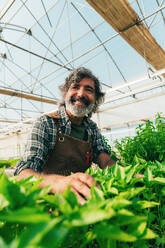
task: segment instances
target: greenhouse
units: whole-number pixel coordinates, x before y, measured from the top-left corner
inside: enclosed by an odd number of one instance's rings
[[[17,248],[92,247],[109,248],[165,248],[165,80],[165,0],[53,0],[0,0],[0,7],[0,199],[0,247]]]

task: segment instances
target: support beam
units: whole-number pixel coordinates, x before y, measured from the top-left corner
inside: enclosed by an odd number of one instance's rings
[[[2,19],[12,5],[15,1],[16,0],[9,0],[8,2],[2,10],[0,14],[0,21]]]
[[[118,91],[120,89],[127,88],[125,87],[131,86],[135,84],[141,83],[142,81],[146,80],[153,79],[157,76],[159,76],[163,74],[164,72],[165,74],[165,68],[162,69],[153,73],[151,73],[150,78],[148,75],[140,79],[130,82],[122,84],[120,84],[120,85],[107,90],[105,91],[107,92],[105,92],[107,96],[110,92],[111,93],[115,91]]]
[[[149,120],[153,120],[155,119],[157,115],[155,113],[155,115],[147,117],[141,119],[137,119],[132,121],[119,123],[111,125],[108,125],[104,127],[101,128],[107,130],[114,128],[118,128],[127,127],[129,124],[129,126],[137,124],[137,125],[142,122],[144,123],[145,121]],[[110,134],[112,133],[113,135],[113,130],[111,133],[111,131],[107,133],[104,134]],[[161,114],[161,117],[165,117],[165,114]],[[114,131],[117,133],[122,132],[122,130],[120,131]]]
[[[14,124],[15,122],[15,124],[20,123],[20,121],[12,120],[1,120],[0,118],[0,123],[10,123]],[[32,124],[32,121],[23,121],[24,124]]]
[[[70,71],[72,70],[64,65],[58,63],[45,57],[41,56],[41,55],[28,50],[29,49],[26,49],[15,44],[6,40],[2,39],[2,37],[0,37],[0,41],[2,41],[4,43],[19,49],[23,51],[33,55],[44,60],[52,63],[58,66],[60,66],[60,68],[64,68],[68,70],[69,71]]]
[[[145,60],[157,70],[165,68],[165,52],[159,45],[149,31],[143,24],[141,20],[140,22],[138,16],[132,7],[127,0],[85,0],[113,27],[140,55],[145,58]],[[165,78],[165,73],[163,75]]]
[[[159,88],[163,86],[165,86],[165,82],[161,82],[160,80],[157,84],[154,80],[153,84],[149,83],[151,84],[147,84],[149,85],[145,87],[141,87],[137,90],[132,90],[131,88],[131,91],[127,92],[122,93],[124,94],[119,94],[113,97],[112,96],[110,97],[105,98],[104,104],[107,103],[109,103],[120,99],[124,99],[126,97],[134,95],[141,93],[143,93],[154,89]]]
[[[36,96],[31,94],[27,94],[17,91],[12,90],[0,89],[0,94],[1,94],[17,97],[24,98],[29,100],[40,101],[38,102],[43,102],[51,104],[55,104],[56,106],[57,102],[57,101],[52,99],[46,98],[44,98],[40,96]]]
[[[98,110],[97,113],[106,112],[106,111],[122,107],[128,105],[136,103],[145,101],[146,100],[147,100],[161,96],[165,95],[165,91],[162,91],[162,92],[154,94],[147,96],[137,99],[132,100],[124,103],[121,103],[117,105],[107,107],[103,107]]]

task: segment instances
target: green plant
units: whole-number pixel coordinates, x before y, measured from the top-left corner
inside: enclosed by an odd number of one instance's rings
[[[120,155],[120,158],[118,158],[121,162],[126,164],[130,164],[134,163],[135,156],[146,160],[147,161],[159,161],[161,162],[165,160],[165,117],[162,117],[158,114],[155,120],[152,122],[148,120],[143,124],[141,124],[137,127],[136,136],[134,137],[126,137],[124,138],[120,141],[115,140],[115,146],[118,151]]]
[[[150,163],[139,159],[135,166],[120,167],[117,164],[110,168],[101,169],[97,168],[97,171],[90,168],[87,172],[94,177],[101,187],[99,188],[93,186],[91,190],[91,197],[82,207],[78,204],[76,196],[72,193],[68,187],[64,194],[50,195],[48,187],[44,189],[37,188],[41,181],[31,177],[18,182],[15,177],[9,179],[2,173],[0,177],[0,241],[1,247],[17,248],[32,247],[44,248],[55,247],[94,247],[103,248],[114,247],[118,248],[129,247],[133,248],[140,247],[163,247],[165,235],[165,210],[164,206],[165,190],[165,178],[164,180],[165,169],[164,165],[158,162],[153,164],[151,169]],[[144,170],[144,178],[135,178],[134,173],[140,173]],[[151,176],[155,174],[154,178]]]
[[[154,123],[147,121],[146,124],[138,126],[136,137],[123,139],[121,143],[117,143],[120,154],[120,160],[112,167],[107,167],[103,170],[99,168],[89,168],[87,172],[94,178],[100,186],[99,188],[94,186],[91,189],[91,199],[87,200],[83,206],[80,206],[75,195],[68,187],[63,195],[59,194],[53,195],[49,193],[49,187],[42,189],[38,187],[40,180],[32,177],[18,181],[14,177],[7,178],[4,173],[0,173],[0,247],[5,248],[64,248],[62,247],[87,248],[139,248],[165,248],[165,242],[165,164],[164,145],[165,131],[164,127],[165,123],[164,119],[158,115]],[[143,174],[143,177],[134,177],[138,173]]]
[[[107,147],[109,151],[109,155],[112,156],[110,157],[116,161],[118,160],[117,157],[116,152],[112,150],[110,144],[109,145],[108,140],[103,134],[102,138],[103,136],[103,140]]]
[[[21,159],[10,159],[6,160],[0,160],[0,168],[5,168],[12,167],[16,166],[16,163]]]

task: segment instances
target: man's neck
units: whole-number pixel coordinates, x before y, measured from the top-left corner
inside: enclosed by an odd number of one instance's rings
[[[84,117],[77,117],[71,114],[70,111],[66,110],[67,113],[71,122],[76,125],[81,125],[82,122]]]

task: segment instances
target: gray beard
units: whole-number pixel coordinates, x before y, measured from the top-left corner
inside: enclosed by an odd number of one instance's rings
[[[94,105],[95,104],[91,104],[88,106],[80,106],[72,104],[69,99],[65,99],[66,110],[67,109],[68,109],[70,113],[74,116],[78,117],[82,117],[87,115],[93,111]]]

